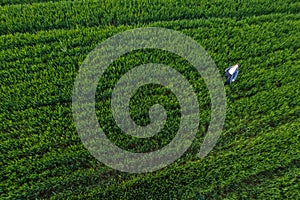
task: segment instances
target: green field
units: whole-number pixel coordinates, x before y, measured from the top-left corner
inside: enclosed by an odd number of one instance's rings
[[[300,2],[296,0],[173,0],[123,0],[99,0],[1,0],[0,5],[0,167],[0,199],[209,199],[300,199],[300,13]],[[78,136],[72,114],[72,98],[73,86],[79,69],[85,58],[95,47],[106,39],[123,31],[143,27],[162,27],[179,31],[197,41],[209,54],[216,64],[222,77],[226,68],[236,63],[241,63],[239,76],[233,84],[225,87],[227,104],[225,125],[217,144],[207,156],[201,159],[197,157],[210,121],[211,107],[209,93],[204,81],[188,62],[182,58],[169,52],[152,49],[138,50],[125,55],[114,61],[100,81],[97,90],[96,114],[99,122],[110,140],[119,146],[133,152],[145,152],[157,150],[169,143],[176,134],[180,120],[178,99],[167,89],[156,85],[145,86],[133,96],[130,103],[132,117],[139,125],[146,125],[151,121],[147,111],[154,104],[159,103],[166,108],[168,116],[164,129],[156,135],[146,139],[134,138],[123,133],[114,121],[110,107],[110,97],[115,84],[128,71],[138,65],[149,63],[161,63],[171,66],[182,74],[193,87],[199,100],[200,110],[199,129],[193,143],[186,153],[172,164],[158,171],[140,174],[132,174],[118,171],[107,166],[95,159],[85,147]]]

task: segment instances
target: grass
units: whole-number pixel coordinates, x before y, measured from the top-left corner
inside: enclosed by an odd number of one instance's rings
[[[225,1],[221,0],[205,1],[164,1],[150,2],[142,0],[101,2],[97,1],[15,1],[11,0],[0,3],[0,78],[1,82],[0,97],[0,199],[196,199],[196,195],[200,194],[206,199],[296,199],[300,198],[299,187],[299,157],[300,75],[299,50],[300,4],[296,1]],[[238,62],[242,65],[236,82],[226,88],[227,104],[227,113],[224,127],[217,144],[207,157],[200,159],[196,156],[201,146],[210,118],[210,101],[204,81],[192,68],[190,64],[172,53],[155,50],[135,51],[115,61],[109,68],[98,89],[96,108],[98,120],[107,132],[110,139],[123,148],[138,152],[159,148],[170,141],[176,133],[178,125],[178,105],[175,97],[162,87],[144,87],[131,100],[133,118],[140,124],[146,124],[149,120],[147,109],[158,101],[167,108],[169,116],[166,128],[155,137],[145,140],[129,137],[122,133],[114,122],[110,109],[110,95],[114,85],[120,77],[134,66],[151,62],[168,64],[179,71],[185,76],[196,91],[201,110],[200,126],[193,144],[183,156],[171,165],[155,172],[142,174],[127,174],[108,167],[96,160],[83,145],[76,131],[72,113],[72,91],[74,82],[81,64],[89,53],[101,42],[117,33],[139,27],[155,27],[174,29],[188,35],[204,47],[213,59],[222,76],[225,68]]]

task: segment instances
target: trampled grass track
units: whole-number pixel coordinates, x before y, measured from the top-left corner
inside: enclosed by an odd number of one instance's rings
[[[0,2],[0,6],[10,5],[23,4],[23,5],[27,4],[38,3],[53,2],[66,1],[64,0],[3,0]]]
[[[46,21],[44,16],[37,16],[30,21],[24,16],[33,13],[28,8],[41,12],[53,12],[56,5],[58,13],[71,4],[75,6],[74,10],[80,11],[80,2],[43,3],[28,5],[9,5],[0,8],[5,11],[14,13],[19,9],[25,10],[17,14],[15,20],[20,26],[9,26],[12,19],[3,11],[1,25],[3,35],[10,31],[14,33],[0,36],[1,120],[0,126],[1,134],[0,163],[3,167],[0,186],[1,197],[22,198],[66,198],[85,197],[111,199],[140,197],[165,199],[185,197],[194,197],[196,192],[203,193],[209,198],[215,199],[227,197],[236,198],[266,198],[275,197],[296,199],[300,195],[294,190],[299,184],[296,178],[299,174],[299,148],[298,137],[300,109],[299,104],[299,43],[297,37],[299,30],[299,3],[292,1],[281,1],[281,7],[266,1],[257,3],[250,8],[249,3],[239,4],[239,12],[235,11],[237,3],[214,0],[210,6],[208,2],[202,4],[191,1],[174,2],[164,1],[160,6],[142,4],[136,9],[135,14],[146,8],[161,9],[156,16],[147,17],[147,12],[141,12],[137,22],[130,14],[127,18],[122,18],[122,13],[116,16],[116,10],[109,12],[100,24],[95,23],[98,17],[90,15],[100,3],[88,1],[95,6],[85,16],[92,17],[92,22],[80,24],[84,14],[76,13],[69,24],[51,23],[53,19]],[[71,114],[71,93],[76,70],[89,51],[104,39],[118,32],[131,28],[154,25],[176,29],[192,37],[207,49],[219,67],[221,74],[226,66],[239,60],[244,67],[237,83],[226,90],[228,101],[227,118],[223,133],[211,155],[202,161],[195,160],[195,155],[201,144],[201,137],[197,139],[185,157],[168,168],[152,174],[140,175],[129,175],[117,172],[99,163],[85,150],[76,133]],[[193,82],[200,94],[205,89],[198,79]],[[166,5],[170,8],[177,6],[179,12],[172,10],[172,16]],[[222,6],[230,4],[230,8],[221,11]],[[118,26],[121,24],[137,24],[133,26]],[[117,1],[105,6],[109,9]],[[202,126],[209,120],[201,119]],[[210,99],[205,96],[203,105]],[[55,30],[56,27],[71,30]],[[91,27],[95,25],[104,26],[99,28]],[[116,19],[108,18],[115,15]],[[65,14],[71,15],[72,11]],[[78,29],[74,29],[78,23]],[[27,31],[31,33],[22,34]]]
[[[283,196],[281,190],[285,191],[284,194],[287,198],[293,199],[297,199],[299,197],[295,192],[299,183],[296,177],[300,175],[299,165],[299,161],[294,161],[296,162],[292,162],[286,166],[283,166],[269,170],[264,171],[253,176],[250,176],[242,180],[238,180],[229,184],[224,187],[220,188],[216,188],[210,192],[205,195],[209,198],[215,198],[228,196],[226,197],[230,199],[243,198],[247,198],[251,193],[251,196],[257,198],[266,199],[271,196],[279,198]]]

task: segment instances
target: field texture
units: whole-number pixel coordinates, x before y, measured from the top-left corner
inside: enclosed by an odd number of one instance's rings
[[[112,0],[97,1],[93,0],[72,1],[52,0],[1,0],[0,6],[0,199],[204,199],[300,199],[300,24],[300,2],[296,0],[173,0],[126,0],[122,1]],[[168,116],[164,129],[155,136],[145,139],[135,138],[122,133],[114,121],[110,105],[110,97],[115,84],[128,71],[138,65],[149,63],[161,63],[171,66],[185,76],[195,90],[200,106],[200,123],[196,138],[186,153],[172,164],[155,172],[140,174],[132,174],[118,171],[107,166],[96,160],[83,145],[76,131],[72,113],[72,94],[74,82],[80,67],[86,57],[99,43],[118,33],[140,27],[163,27],[179,31],[189,36],[202,45],[215,62],[222,76],[225,68],[237,63],[241,64],[240,73],[236,82],[226,88],[227,105],[225,125],[217,144],[207,156],[200,160],[197,156],[210,121],[211,107],[209,93],[204,81],[188,62],[178,56],[166,51],[151,49],[134,51],[114,61],[103,76],[97,89],[96,106],[98,120],[110,140],[119,146],[133,152],[145,152],[157,150],[169,143],[176,134],[180,120],[179,103],[175,96],[167,89],[158,85],[148,85],[140,89],[132,98],[130,104],[132,117],[137,124],[144,125],[150,122],[148,111],[153,104],[159,103],[166,108]]]

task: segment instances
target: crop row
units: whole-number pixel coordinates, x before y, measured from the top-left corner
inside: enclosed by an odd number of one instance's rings
[[[92,38],[99,40],[100,35],[104,34],[107,38],[118,32],[126,30],[136,26],[121,26],[115,27],[109,26],[107,27],[97,27],[65,30],[61,29],[48,31],[40,31],[35,34],[27,33],[20,33],[4,35],[0,36],[0,49],[3,50],[15,48],[19,49],[25,46],[34,46],[41,43],[50,45],[50,43],[64,41],[81,36],[72,47],[81,46],[81,45],[90,43]],[[214,18],[206,19],[180,20],[159,22],[155,22],[142,26],[163,27],[177,30],[192,29],[200,28],[199,29],[208,31],[204,36],[210,37],[217,34],[216,33],[208,34],[215,29],[225,28],[226,29],[233,26],[242,28],[246,28],[247,26],[256,27],[266,23],[280,23],[280,26],[285,26],[288,24],[282,24],[282,22],[288,23],[291,26],[296,26],[289,21],[295,21],[297,28],[297,24],[300,18],[300,14],[268,14],[270,15],[258,16],[252,16],[241,20],[237,20],[229,18]],[[280,32],[276,31],[276,37],[280,37],[286,32]],[[218,31],[220,35],[223,32]],[[276,30],[274,26],[272,29]],[[271,26],[267,27],[270,29]]]
[[[13,5],[0,7],[0,35],[20,32],[24,33],[27,32],[34,33],[41,30],[58,29],[67,29],[81,27],[103,26],[108,25],[117,26],[126,24],[130,25],[135,24],[141,24],[159,21],[164,21],[186,19],[221,17],[233,17],[240,19],[251,16],[264,15],[272,13],[299,13],[300,8],[299,3],[295,3],[291,0],[281,0],[273,4],[271,0],[245,1],[242,3],[231,0],[229,1],[223,1],[217,0],[201,2],[177,1],[168,1],[170,0],[158,1],[139,0],[137,1],[113,1],[109,0],[103,1],[93,1],[73,1],[51,2],[40,4]],[[222,11],[219,10],[222,6]]]

